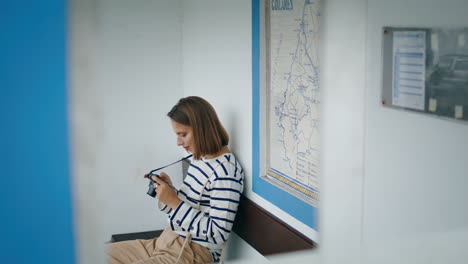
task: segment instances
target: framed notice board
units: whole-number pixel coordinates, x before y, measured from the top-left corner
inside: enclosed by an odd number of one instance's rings
[[[462,28],[406,28],[384,27],[382,31],[383,41],[383,65],[382,104],[386,106],[405,109],[461,121],[468,121],[468,27]]]

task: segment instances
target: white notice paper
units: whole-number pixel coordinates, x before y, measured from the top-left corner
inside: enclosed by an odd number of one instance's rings
[[[425,64],[426,56],[425,52],[426,48],[426,35],[424,31],[395,31],[393,38],[393,70],[392,101],[393,105],[420,110],[424,110],[425,88]]]
[[[463,106],[461,105],[456,105],[455,108],[455,118],[459,119],[463,118]]]

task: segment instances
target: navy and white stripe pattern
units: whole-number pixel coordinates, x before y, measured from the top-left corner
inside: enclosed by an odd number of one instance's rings
[[[228,153],[213,159],[208,159],[192,160],[186,177],[177,195],[182,201],[174,211],[160,202],[160,209],[168,214],[169,223],[172,230],[184,237],[190,232],[192,235],[192,241],[200,244],[210,249],[214,259],[218,259],[224,242],[228,239],[231,231],[243,189],[244,173],[242,168],[232,153]],[[200,208],[196,205],[200,202]]]

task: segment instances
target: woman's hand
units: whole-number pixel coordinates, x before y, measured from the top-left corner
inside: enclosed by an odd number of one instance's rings
[[[164,180],[167,183],[172,186],[173,186],[172,182],[170,178],[166,173],[162,172],[160,174],[160,178]]]
[[[168,175],[163,172],[160,174],[160,178],[153,176],[152,179],[157,183],[154,183],[154,187],[156,188],[157,195],[157,199],[161,200],[160,201],[173,209],[176,209],[181,201],[177,196],[177,195],[176,191],[172,188],[172,183]]]

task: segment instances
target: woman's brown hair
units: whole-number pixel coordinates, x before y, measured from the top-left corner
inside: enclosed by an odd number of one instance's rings
[[[229,137],[226,131],[222,125],[214,109],[207,101],[200,97],[194,96],[191,96],[180,99],[167,115],[169,117],[175,122],[192,127],[193,131],[193,140],[195,149],[193,155],[194,159],[199,160],[201,157],[218,153],[221,149],[229,143]]]

